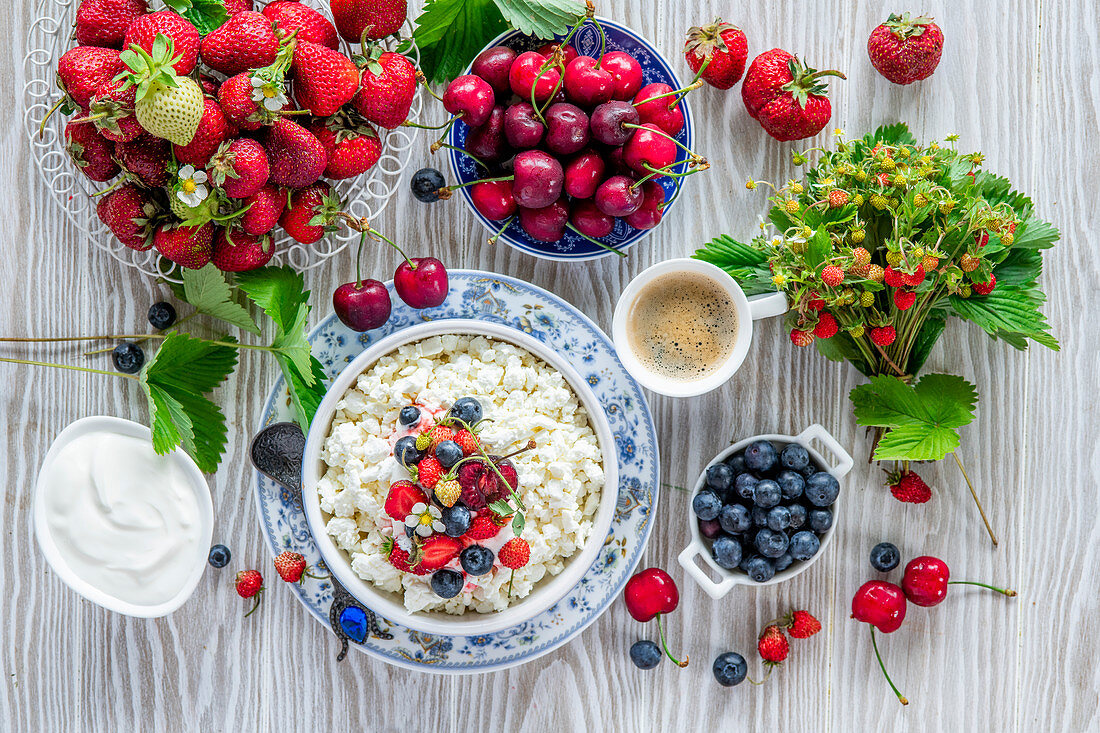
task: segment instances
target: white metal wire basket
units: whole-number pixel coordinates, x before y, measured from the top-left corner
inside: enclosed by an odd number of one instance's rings
[[[71,37],[79,0],[39,0],[36,5],[36,20],[31,24],[24,64],[25,131],[43,180],[57,204],[66,211],[77,229],[98,247],[120,261],[149,275],[179,281],[178,266],[159,256],[155,250],[140,252],[124,246],[97,217],[92,193],[109,184],[96,184],[80,174],[64,149],[63,134],[66,118],[59,113],[53,115],[39,132],[43,120],[61,95],[55,84],[57,61],[73,44]],[[417,137],[417,128],[401,127],[393,131],[379,130],[383,145],[383,156],[371,171],[357,178],[333,183],[341,198],[348,200],[346,211],[355,217],[373,220],[381,213],[398,186],[411,157],[411,151]],[[348,247],[359,235],[346,229],[330,234],[313,244],[303,246],[276,228],[276,254],[271,262],[289,264],[300,272],[316,267]],[[410,115],[412,119],[419,119],[424,99],[418,89]],[[305,1],[331,18],[327,3],[316,0]],[[406,53],[415,64],[419,62],[419,50],[413,43]],[[402,34],[411,38],[412,26],[407,20]]]

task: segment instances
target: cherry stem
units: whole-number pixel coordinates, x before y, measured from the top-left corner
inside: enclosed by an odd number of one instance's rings
[[[438,141],[433,144],[433,153],[440,149],[448,149],[453,150],[466,156],[487,170],[491,169],[486,163],[462,148]]]
[[[700,68],[696,73],[692,81],[692,85],[701,80],[703,75],[709,66],[713,59],[713,55],[709,55],[711,56],[706,57],[703,63]]]
[[[480,455],[507,489],[517,505],[517,511],[521,513],[525,510],[525,506],[511,485],[500,472],[495,461],[489,456],[482,442],[478,440],[477,445]],[[497,459],[501,461],[536,447],[535,440],[529,440],[525,447]],[[469,432],[474,433],[473,427],[460,418],[450,416],[449,420],[456,422]]]
[[[572,231],[586,240],[599,246],[604,249],[621,257],[626,257],[625,253],[607,244],[585,234],[576,229],[572,224],[567,224],[566,228]]]
[[[44,131],[48,122],[54,113],[63,105],[66,100],[66,96],[64,94],[48,111],[40,124],[38,135],[40,137],[44,136]]]
[[[426,77],[422,71],[418,69],[416,72],[416,80],[421,83],[429,94],[442,103],[442,97],[437,94],[434,90],[432,90]]]
[[[655,617],[657,622],[659,633],[659,637],[664,651],[668,658],[674,662],[678,667],[683,668],[688,666],[689,658],[687,655],[682,662],[676,659],[676,657],[672,654],[668,648],[663,627],[662,614],[658,613]]]
[[[361,260],[363,248],[368,235],[368,230],[362,230],[358,246],[356,260],[356,289],[360,289],[362,287],[361,266]]]
[[[506,177],[502,177],[479,179],[443,187],[440,191],[452,191],[480,183],[485,183],[511,181],[514,180],[514,176],[508,176]]]
[[[953,451],[952,455],[964,477],[974,501],[978,509],[986,529],[994,546],[998,546],[998,541],[970,479],[957,453]]]
[[[487,240],[490,245],[495,245],[499,238],[516,219],[518,215],[513,215],[506,220],[501,228],[492,236]]]
[[[340,218],[344,219],[350,228],[364,235],[368,235],[374,239],[384,241],[393,247],[402,257],[412,270],[417,270],[416,266],[407,256],[401,248],[392,240],[371,227],[366,219],[358,219],[342,211],[335,214]]]
[[[461,118],[461,115],[456,115],[444,126],[442,135],[432,143],[429,149],[431,154],[433,154],[443,147],[451,147],[444,141],[449,133],[451,128],[456,121]]]
[[[441,130],[448,127],[453,124],[453,123],[456,118],[452,117],[446,122],[438,126],[432,126],[414,122],[407,120],[400,124],[401,126],[429,130]]]
[[[677,98],[672,102],[668,106],[669,111],[678,104],[682,98],[692,91],[701,87],[705,83],[698,78],[686,87],[680,89],[667,92],[651,97],[641,101],[632,103],[632,106],[637,107],[643,104],[663,98],[676,96]]]
[[[76,366],[56,363],[8,358],[0,357],[0,362],[25,365],[40,366],[99,374],[113,376],[117,376],[137,380],[138,376],[123,373]]]
[[[644,129],[664,137],[674,143],[691,156],[695,157],[696,153],[681,143],[673,136],[664,131],[663,129],[634,124],[635,123],[624,123],[623,127],[635,129]]]
[[[881,670],[892,690],[902,705],[908,705],[908,701],[900,692],[893,682],[888,673],[885,666],[879,651],[874,627],[869,625],[873,648]]]
[[[965,581],[957,580],[955,581],[948,581],[948,584],[959,584],[976,586],[988,589],[1004,595],[1008,597],[1016,597],[1018,593],[1014,590],[1000,588],[992,585],[974,581]]]
[[[602,63],[603,57],[606,53],[606,35],[601,23],[593,17],[592,19],[599,33],[601,41],[600,52],[600,57],[594,67],[596,69],[600,69]]]

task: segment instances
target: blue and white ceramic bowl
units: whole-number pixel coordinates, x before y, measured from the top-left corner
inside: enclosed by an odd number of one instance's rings
[[[669,63],[652,45],[633,30],[604,18],[597,18],[606,35],[608,51],[624,51],[635,57],[642,66],[645,86],[652,83],[665,83],[677,90],[684,86],[673,71]],[[560,241],[549,243],[533,239],[521,228],[517,219],[500,235],[500,240],[515,248],[544,259],[578,261],[595,259],[613,254],[569,230]],[[449,135],[451,171],[459,183],[466,183],[482,177],[476,164],[462,152],[469,128],[461,120],[452,126]],[[600,56],[601,39],[595,24],[591,19],[577,31],[569,43],[582,55]],[[651,230],[638,230],[619,220],[611,234],[601,240],[621,251],[642,240]],[[523,51],[536,49],[547,41],[535,40],[514,30],[495,38],[486,47],[504,45]],[[685,123],[676,140],[689,149],[693,146],[693,120],[688,104],[685,98],[681,103]],[[473,205],[468,186],[460,190],[470,210],[489,232],[495,235],[503,224],[482,216]],[[665,176],[661,180],[667,202],[665,216],[678,198],[676,179]],[[679,147],[677,161],[683,164],[677,170],[683,170],[689,156]]]

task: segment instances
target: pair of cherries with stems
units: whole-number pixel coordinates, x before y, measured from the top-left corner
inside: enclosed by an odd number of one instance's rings
[[[879,666],[888,683],[902,705],[907,705],[908,701],[900,692],[888,674],[877,645],[876,629],[884,633],[892,633],[900,628],[905,618],[907,603],[923,607],[931,607],[940,604],[946,597],[948,586],[953,584],[978,586],[1009,597],[1014,597],[1018,594],[1013,590],[973,581],[950,580],[950,571],[945,561],[932,556],[921,556],[913,559],[906,565],[900,586],[886,581],[874,580],[864,583],[857,591],[852,600],[852,618],[870,625],[872,644]]]
[[[337,216],[360,235],[356,259],[356,280],[338,286],[333,295],[333,308],[340,321],[354,331],[363,332],[383,326],[389,319],[393,307],[385,284],[378,280],[362,278],[361,257],[367,238],[387,243],[401,254],[402,261],[394,273],[394,288],[401,300],[412,308],[421,309],[440,306],[446,298],[449,286],[447,272],[441,261],[432,257],[410,259],[394,241],[372,228],[367,220],[357,218],[340,211]]]

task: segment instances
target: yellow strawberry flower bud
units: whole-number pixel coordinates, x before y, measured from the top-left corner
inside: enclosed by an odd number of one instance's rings
[[[792,181],[789,186],[790,193],[797,195],[803,193],[804,189],[801,183]]]
[[[800,208],[800,204],[796,200],[792,199],[788,199],[784,204],[784,208],[787,213],[794,214],[799,212]]]
[[[928,200],[926,196],[920,193],[918,193],[914,196],[913,201],[914,205],[919,208],[922,208],[928,204]]]
[[[923,258],[925,253],[923,247],[918,246],[914,248],[911,252],[911,254],[915,259],[919,259]]]
[[[902,254],[898,251],[889,251],[886,256],[886,259],[889,265],[893,267],[897,267],[903,262],[904,258]]]
[[[884,158],[879,164],[880,169],[886,172],[893,172],[896,168],[896,164],[894,160],[890,158]]]
[[[864,202],[864,196],[858,193],[853,195],[851,200],[854,205],[858,206],[862,206]]]
[[[1002,242],[1005,246],[1011,246],[1014,242],[1014,233],[1007,231],[1002,234],[1000,238]]]
[[[848,331],[851,337],[856,339],[860,338],[864,335],[865,331],[865,326],[862,324],[856,324],[855,326],[851,327]]]
[[[757,187],[757,183],[751,179],[747,181],[745,185],[748,190],[755,190]]]
[[[803,226],[801,233],[802,237],[808,239],[814,235],[813,229],[808,226]]]
[[[860,168],[855,174],[855,178],[858,182],[862,183],[867,181],[868,177],[868,173]]]
[[[853,243],[858,244],[863,242],[865,238],[865,231],[862,229],[855,229],[850,232],[850,238]]]
[[[941,213],[946,214],[950,213],[954,209],[956,202],[952,199],[948,199],[940,202],[939,205],[939,209]]]
[[[885,209],[888,204],[887,199],[880,194],[873,194],[870,200],[870,203],[875,209],[880,210]]]
[[[968,298],[972,295],[971,285],[964,285],[960,290],[959,295],[963,298]]]
[[[897,187],[904,187],[908,182],[906,177],[904,174],[898,173],[892,179],[892,184]]]
[[[418,451],[426,451],[430,445],[430,436],[426,433],[422,433],[416,437],[415,446]]]
[[[875,301],[875,294],[869,291],[864,291],[860,296],[860,305],[864,308],[868,308],[872,306]]]
[[[927,155],[923,155],[918,158],[918,162],[925,166],[931,165],[932,161],[931,156]]]

